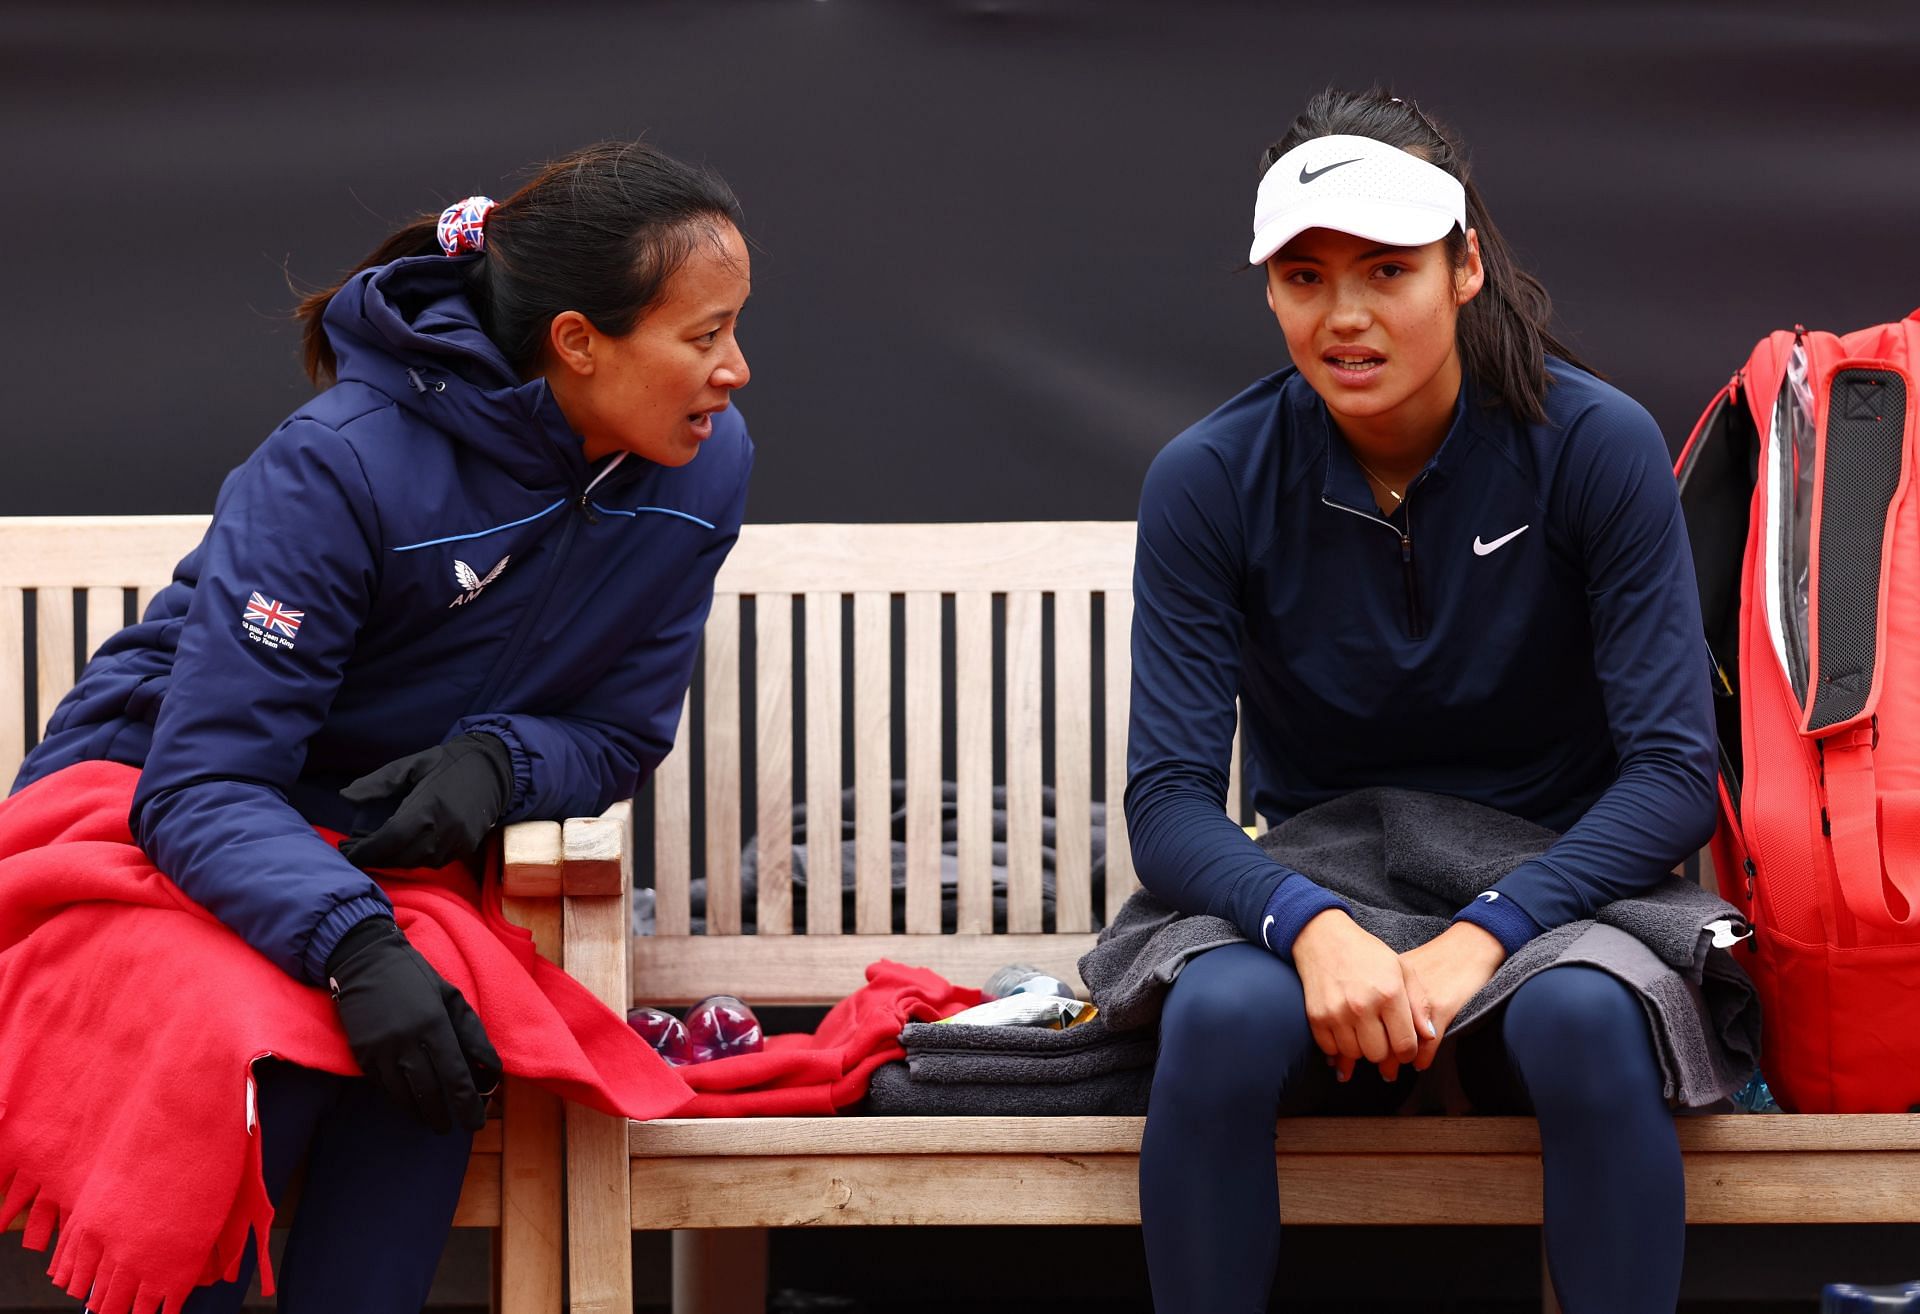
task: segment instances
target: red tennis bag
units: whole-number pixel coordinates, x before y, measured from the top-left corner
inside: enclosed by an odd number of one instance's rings
[[[1723,815],[1711,850],[1722,895],[1746,912],[1756,933],[1740,956],[1760,990],[1764,1019],[1764,1072],[1779,1103],[1796,1112],[1903,1112],[1920,1105],[1920,494],[1915,491],[1920,316],[1842,336],[1798,329],[1770,334],[1707,408],[1676,464],[1715,669]]]

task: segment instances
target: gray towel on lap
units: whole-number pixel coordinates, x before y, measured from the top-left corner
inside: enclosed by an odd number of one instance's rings
[[[1711,948],[1710,924],[1725,919],[1744,931],[1747,923],[1732,906],[1690,883],[1675,878],[1640,896],[1603,906],[1595,916],[1546,931],[1510,957],[1456,1017],[1450,1035],[1482,1021],[1530,977],[1555,965],[1580,964],[1607,971],[1637,993],[1650,1019],[1669,1100],[1692,1108],[1710,1105],[1733,1093],[1753,1071],[1759,1051],[1759,1008],[1750,981],[1728,952]],[[1372,788],[1302,812],[1260,839],[1268,854],[1347,900],[1358,923],[1400,952],[1415,947],[1445,930],[1453,913],[1520,863],[1545,851],[1555,837],[1549,830],[1467,801],[1410,791]],[[1142,891],[1132,896],[1078,967],[1109,1028],[1120,1033],[1156,1027],[1163,998],[1180,971],[1197,953],[1245,939],[1233,924],[1211,916],[1184,916]]]
[[[873,1072],[865,1112],[881,1116],[1048,1116],[1142,1115],[1146,1112],[1153,1075],[1152,1068],[1133,1068],[1062,1084],[941,1083],[912,1080],[905,1062],[884,1064]]]
[[[901,1032],[911,1079],[917,1083],[961,1084],[980,1083],[1062,1085],[1125,1070],[1152,1067],[1157,1053],[1157,1040],[1150,1034],[1114,1035],[1101,1017],[1061,1031],[1032,1027],[910,1023]]]

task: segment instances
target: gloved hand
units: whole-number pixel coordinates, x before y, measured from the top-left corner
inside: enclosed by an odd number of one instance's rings
[[[329,985],[352,1052],[365,1074],[437,1133],[445,1133],[456,1123],[470,1131],[479,1131],[485,1120],[484,1097],[499,1085],[503,1066],[480,1021],[461,994],[429,965],[390,918],[372,917],[350,928],[326,963]]]
[[[508,805],[513,783],[511,754],[497,735],[479,732],[462,735],[440,746],[400,758],[355,781],[339,792],[343,798],[359,806],[404,795],[391,817],[369,833],[359,830],[339,848],[342,855],[361,868],[435,867],[472,857]]]

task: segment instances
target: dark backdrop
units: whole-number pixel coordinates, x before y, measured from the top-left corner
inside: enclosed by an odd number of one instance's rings
[[[1552,290],[1572,342],[1654,412],[1674,444],[1758,335],[1796,321],[1842,330],[1901,316],[1920,302],[1920,5],[1482,5],[792,0],[731,4],[513,5],[116,6],[10,3],[0,9],[0,259],[4,260],[1,514],[208,510],[220,477],[307,394],[288,313],[296,286],[330,280],[409,214],[479,190],[504,195],[526,165],[595,137],[639,135],[721,169],[744,199],[756,253],[756,292],[743,329],[755,376],[741,400],[759,445],[754,520],[1130,517],[1146,461],[1177,430],[1286,358],[1254,277],[1234,272],[1245,247],[1258,154],[1315,87],[1382,80],[1463,131],[1496,219]]]

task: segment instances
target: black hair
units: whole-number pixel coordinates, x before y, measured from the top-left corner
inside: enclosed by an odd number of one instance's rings
[[[1517,264],[1507,243],[1494,224],[1473,181],[1465,151],[1458,140],[1415,106],[1376,87],[1362,94],[1329,87],[1313,97],[1285,133],[1262,154],[1262,176],[1282,156],[1307,140],[1334,134],[1369,137],[1408,152],[1444,170],[1464,184],[1468,226],[1476,231],[1486,281],[1478,295],[1460,310],[1456,332],[1464,368],[1492,404],[1503,404],[1524,420],[1535,423],[1545,420],[1545,398],[1550,382],[1543,357],[1549,353],[1593,374],[1592,370],[1550,332],[1551,299],[1541,283]],[[1465,264],[1468,254],[1466,235],[1457,225],[1445,239],[1448,256],[1455,269]]]
[[[466,289],[486,332],[522,379],[538,373],[552,317],[568,309],[580,312],[604,334],[625,335],[663,294],[669,279],[702,240],[716,240],[723,225],[744,226],[739,202],[724,181],[710,171],[680,162],[646,143],[613,141],[590,145],[545,165],[530,181],[487,213],[484,252],[466,267]],[[328,302],[355,273],[402,257],[438,254],[437,212],[420,216],[386,239],[339,283],[303,298],[295,314],[302,323],[306,371],[318,387],[333,382],[337,362],[321,322]]]

